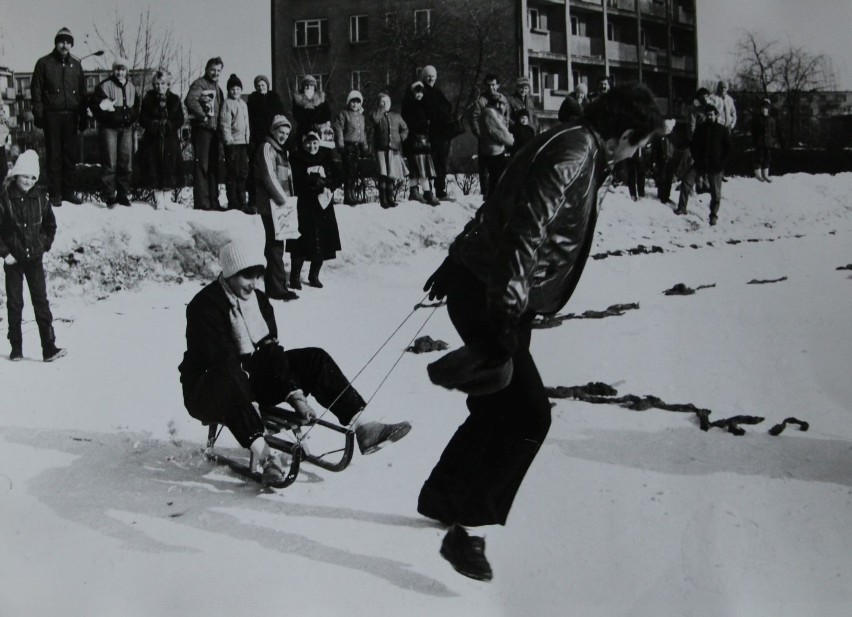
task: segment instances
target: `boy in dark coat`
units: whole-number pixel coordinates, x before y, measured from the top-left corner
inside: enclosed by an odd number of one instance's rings
[[[722,177],[731,149],[731,142],[730,131],[724,126],[717,122],[718,112],[711,104],[704,108],[705,118],[697,127],[690,143],[690,151],[693,161],[693,165],[684,178],[676,213],[685,214],[688,201],[698,175],[704,175],[708,178],[710,197],[710,213],[709,222],[711,226],[716,224],[721,199]]]
[[[764,99],[759,112],[754,115],[751,122],[751,133],[755,151],[755,175],[760,181],[771,182],[769,170],[772,149],[779,147],[780,141],[780,136],[775,118],[771,115],[771,103],[768,99]]]
[[[431,299],[446,297],[449,317],[466,345],[431,364],[428,371],[434,384],[467,392],[468,416],[451,439],[422,488],[417,511],[450,527],[440,552],[461,574],[480,580],[490,580],[493,574],[484,553],[484,539],[468,535],[464,527],[505,523],[517,490],[550,428],[550,403],[530,352],[531,322],[538,315],[553,315],[565,305],[578,282],[593,241],[598,208],[598,191],[610,173],[611,165],[630,156],[663,126],[652,92],[640,85],[616,87],[587,106],[582,122],[560,125],[538,136],[511,159],[493,192],[450,246],[449,256],[425,284]]]
[[[514,155],[518,151],[535,137],[535,130],[532,125],[531,127],[529,113],[526,109],[521,109],[515,113],[510,131],[514,138],[514,143],[510,150],[510,154]]]
[[[42,260],[44,253],[50,250],[56,231],[56,221],[47,197],[41,189],[35,186],[40,172],[37,152],[28,150],[20,155],[10,173],[11,180],[7,187],[0,185],[0,256],[4,264],[8,319],[8,336],[12,350],[9,359],[16,361],[23,359],[22,346],[23,279],[26,278],[40,336],[44,362],[50,362],[66,355],[66,351],[56,346]]]

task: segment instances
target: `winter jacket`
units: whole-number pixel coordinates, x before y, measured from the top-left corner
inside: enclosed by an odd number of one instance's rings
[[[194,81],[190,86],[184,101],[193,128],[202,128],[213,131],[217,130],[219,117],[224,100],[224,93],[217,83],[209,80],[204,75]]]
[[[378,110],[371,115],[372,125],[371,129],[372,135],[372,144],[374,152],[392,150],[399,151],[407,137],[409,132],[408,126],[400,114],[392,111],[385,112],[381,110]]]
[[[608,156],[603,140],[590,126],[578,123],[558,126],[539,135],[510,161],[499,182],[497,190],[492,191],[473,219],[451,245],[449,252],[451,259],[463,265],[486,285],[488,308],[496,318],[510,322],[515,321],[523,314],[553,314],[562,308],[571,296],[587,259],[593,239],[598,209],[597,194],[608,173],[606,160]]]
[[[220,282],[215,280],[203,288],[189,303],[186,310],[186,350],[179,368],[185,403],[192,398],[193,391],[199,379],[208,371],[215,369],[226,369],[228,374],[243,381],[241,391],[251,392],[248,374],[242,370],[242,359],[232,331],[230,316],[231,304]],[[278,332],[272,306],[263,291],[255,290],[261,313],[268,326],[271,337],[277,338]],[[193,409],[189,412],[195,417],[205,422],[218,421],[219,418],[206,416],[203,409]]]
[[[245,102],[241,98],[233,99],[229,97],[223,102],[219,120],[219,129],[224,145],[247,145],[250,140],[250,129],[248,108]]]
[[[488,104],[488,100],[486,96],[480,96],[472,107],[470,114],[469,121],[472,131],[477,138],[480,139],[482,126],[479,119]],[[498,93],[503,103],[505,124],[509,126],[509,105],[506,98],[502,93]]]
[[[271,214],[270,201],[278,205],[284,205],[286,197],[294,195],[291,169],[286,148],[280,144],[270,135],[257,150],[253,160],[256,197],[256,207],[259,214]]]
[[[39,59],[35,66],[31,83],[32,111],[35,119],[38,124],[42,122],[46,112],[56,112],[67,111],[80,113],[85,111],[86,93],[85,77],[79,60],[69,54],[63,58],[58,52],[55,51]]]
[[[510,130],[514,138],[514,143],[510,150],[512,154],[516,153],[528,143],[533,140],[536,134],[532,126],[528,125],[524,125],[516,122]]]
[[[0,186],[0,259],[10,254],[20,263],[38,260],[50,249],[53,243],[57,226],[53,210],[46,195],[40,187],[35,187],[24,194],[12,180],[5,189]]]
[[[564,99],[558,111],[558,120],[561,122],[567,122],[581,118],[584,114],[585,101],[582,103],[571,93]]]
[[[453,133],[454,116],[453,116],[452,105],[442,90],[436,87],[424,84],[424,94],[423,99],[429,118],[429,137],[432,141],[436,141],[451,139],[457,135]]]
[[[511,147],[514,143],[514,138],[508,129],[504,117],[498,109],[489,105],[483,111],[479,118],[480,126],[480,133],[479,150],[480,154],[491,156],[505,154],[507,147]]]
[[[335,137],[335,143],[337,147],[342,149],[346,143],[363,144],[365,148],[367,142],[365,121],[363,112],[344,109],[338,113],[332,125]]]
[[[527,111],[529,120],[529,126],[531,126],[534,132],[538,130],[538,126],[533,96],[529,95],[522,97],[516,93],[507,97],[509,108],[509,113],[511,122],[510,126],[517,122],[518,112],[525,110]]]
[[[319,201],[319,194],[328,189],[333,192],[341,182],[336,166],[333,161],[334,151],[321,147],[318,152],[312,155],[301,149],[293,153],[291,161],[293,170],[293,184],[298,197],[297,206],[299,237],[296,241],[287,240],[286,250],[296,257],[308,260],[332,259],[341,247],[340,236],[333,204],[323,208]],[[324,178],[311,170],[317,167],[323,168]]]
[[[775,148],[779,147],[779,135],[777,129],[777,124],[775,118],[758,113],[753,116],[751,123],[751,132],[754,148]]]
[[[332,118],[331,110],[325,98],[325,94],[321,92],[317,91],[311,99],[306,98],[303,93],[298,93],[293,96],[293,106],[292,111],[293,117],[296,123],[296,137],[300,138],[296,141],[296,147],[300,146],[300,139],[306,133],[326,123],[330,123]]]
[[[703,173],[719,173],[724,171],[731,149],[731,139],[729,129],[716,122],[705,121],[696,130],[691,141],[690,150],[696,170]]]
[[[730,95],[726,94],[722,96],[716,94],[708,96],[708,103],[717,109],[718,115],[717,122],[731,130],[735,127],[737,120],[737,116],[736,107],[734,101]]]
[[[112,76],[98,84],[92,95],[90,104],[91,112],[102,128],[118,129],[129,128],[138,121],[140,102],[134,84],[127,79],[122,85],[116,77]],[[112,101],[111,109],[102,109],[103,101]]]
[[[284,105],[277,93],[269,91],[265,94],[255,91],[248,96],[247,102],[250,130],[250,137],[252,142],[259,143],[265,140],[268,135],[274,115],[284,115]]]
[[[409,89],[403,97],[401,105],[401,115],[410,132],[403,144],[403,150],[406,155],[425,154],[431,154],[430,127],[430,112],[424,99],[417,100]]]
[[[169,90],[162,99],[156,91],[150,90],[143,98],[140,105],[139,126],[145,130],[139,145],[138,157],[140,170],[144,182],[148,187],[156,189],[172,187],[181,185],[182,155],[179,133],[185,118],[182,104],[179,97]]]

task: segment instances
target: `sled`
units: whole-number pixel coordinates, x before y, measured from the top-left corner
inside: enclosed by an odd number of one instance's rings
[[[353,457],[355,440],[353,431],[318,418],[307,421],[293,411],[279,407],[262,407],[260,413],[267,432],[265,439],[269,447],[287,454],[291,457],[290,467],[287,474],[285,483],[279,488],[285,488],[294,483],[298,476],[301,463],[305,462],[331,472],[339,472],[347,468]],[[316,455],[309,453],[300,442],[303,427],[314,427],[315,425],[344,435],[344,443],[342,448]],[[208,439],[205,454],[209,460],[226,466],[239,475],[260,484],[261,475],[242,462],[214,451],[214,447],[219,431],[219,424],[210,424],[208,431]],[[339,458],[330,460],[327,457],[339,454]]]

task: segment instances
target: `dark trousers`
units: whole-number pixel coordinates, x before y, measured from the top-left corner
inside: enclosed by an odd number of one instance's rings
[[[529,352],[530,332],[529,321],[523,321],[516,332],[518,344],[512,355],[513,375],[507,387],[493,394],[467,397],[468,417],[452,437],[422,488],[417,510],[426,516],[443,522],[474,526],[505,523],[515,496],[528,469],[547,434],[551,423],[551,407],[540,376]],[[466,345],[476,345],[495,336],[494,327],[485,320],[485,286],[462,268],[448,285],[448,312],[453,323]],[[487,341],[485,346],[492,346],[493,341]]]
[[[5,144],[0,143],[0,176],[5,179],[9,171],[7,155],[5,147]]]
[[[246,197],[246,191],[249,168],[248,145],[226,145],[224,149],[226,166],[226,192],[228,203],[228,209],[237,209],[243,211],[247,210]]]
[[[251,141],[248,147],[248,168],[247,185],[248,199],[247,206],[252,213],[256,212],[257,205],[255,204],[256,199],[255,182],[257,181],[255,177],[255,156],[258,156],[258,149],[262,143],[262,142]]]
[[[434,184],[435,191],[438,198],[443,198],[447,196],[446,180],[448,163],[451,140],[437,139],[433,139],[431,146],[431,154],[436,173]]]
[[[638,154],[625,160],[625,166],[627,174],[627,182],[630,195],[634,200],[640,197],[644,198],[645,194],[645,166],[641,157]]]
[[[487,197],[489,184],[489,173],[485,155],[480,152],[478,155],[477,160],[478,173],[479,177],[480,192],[483,197]]]
[[[218,180],[219,148],[220,140],[218,134],[214,131],[195,126],[192,130],[191,136],[194,156],[193,191],[194,208],[204,210],[219,210],[218,193]]]
[[[688,151],[685,149],[673,149],[671,157],[667,158],[664,164],[661,175],[660,184],[658,188],[658,196],[661,201],[666,202],[670,199],[672,185],[679,169],[680,169],[684,159]]]
[[[271,299],[280,299],[287,288],[287,273],[284,263],[285,243],[275,239],[275,230],[271,214],[263,213],[261,217],[265,235],[265,245],[264,252],[267,262],[266,270],[264,276],[265,292]]]
[[[24,303],[23,290],[23,281],[25,277],[28,286],[43,349],[49,347],[54,343],[55,337],[52,325],[53,319],[47,296],[45,275],[41,258],[31,261],[9,265],[4,264],[8,322],[8,338],[12,345],[20,346],[22,342],[22,332],[21,328]]]
[[[344,203],[351,205],[357,203],[355,192],[355,188],[359,178],[358,169],[358,165],[360,149],[358,143],[345,143],[341,153],[344,181]]]
[[[47,185],[51,201],[57,201],[73,192],[73,174],[76,167],[78,155],[77,137],[79,121],[79,115],[75,112],[46,112],[44,118],[44,130],[46,157]]]
[[[102,178],[106,198],[108,199],[116,196],[127,197],[130,191],[132,168],[133,142],[133,129],[129,128],[116,129],[108,128],[101,128],[100,133],[102,156],[102,162],[104,169],[104,174]]]
[[[184,388],[184,399],[186,407],[194,417],[216,418],[212,421],[227,426],[241,446],[246,447],[263,434],[264,429],[260,416],[252,404],[254,400],[264,407],[282,403],[291,391],[282,385],[295,383],[308,396],[313,396],[319,404],[331,411],[342,425],[348,425],[365,404],[364,400],[351,385],[329,354],[320,348],[305,348],[284,350],[278,347],[275,361],[253,370],[248,381],[242,376],[242,368],[236,365],[222,365],[209,370],[190,388]]]
[[[716,218],[720,205],[722,193],[723,172],[708,173],[700,172],[693,167],[687,171],[684,177],[678,203],[678,211],[685,211],[689,198],[700,175],[705,175],[708,181],[708,187],[710,195],[710,216]]]
[[[771,160],[771,148],[767,147],[755,147],[755,168],[767,169],[767,171],[770,166]]]
[[[487,194],[491,195],[499,179],[508,163],[508,157],[504,154],[498,155],[480,155],[487,169]]]

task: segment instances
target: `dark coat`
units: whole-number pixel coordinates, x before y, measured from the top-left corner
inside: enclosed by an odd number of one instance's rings
[[[418,101],[410,88],[403,97],[401,104],[401,115],[409,130],[408,138],[403,142],[403,151],[406,155],[431,154],[430,124],[431,118],[425,97]]]
[[[143,182],[148,187],[157,189],[174,187],[182,185],[182,153],[179,132],[184,123],[184,113],[180,98],[170,90],[162,100],[156,91],[150,90],[142,99],[139,115],[139,126],[145,130],[139,145],[138,159]]]
[[[297,212],[300,237],[295,240],[287,240],[286,251],[293,253],[294,257],[310,260],[320,259],[325,260],[334,258],[336,251],[341,249],[339,232],[333,205],[322,208],[317,197],[326,188],[333,191],[340,183],[332,151],[321,147],[316,155],[311,155],[301,149],[292,154],[290,161],[295,192],[297,196]],[[325,179],[314,173],[308,173],[308,168],[320,166],[324,169]]]
[[[399,151],[409,132],[408,126],[400,114],[390,111],[386,113],[380,110],[378,110],[371,115],[371,123],[372,145],[374,152],[392,150]]]
[[[724,171],[731,149],[730,131],[724,126],[715,122],[705,121],[696,128],[690,146],[690,150],[696,170],[703,173],[719,173]]]
[[[530,125],[524,125],[516,122],[511,128],[510,130],[514,138],[514,143],[510,150],[511,155],[517,152],[536,137],[535,129]]]
[[[454,120],[452,110],[452,105],[442,90],[436,87],[424,84],[424,94],[423,99],[426,110],[429,117],[429,136],[432,141],[437,141],[451,139],[456,136],[453,132],[453,126]]]
[[[301,137],[310,130],[314,130],[323,124],[330,123],[332,118],[332,113],[323,93],[317,92],[312,99],[307,99],[303,94],[297,94],[293,96],[293,103],[292,114],[296,123],[295,132],[295,142],[294,147],[298,149],[301,145]]]
[[[263,141],[269,133],[272,121],[275,115],[284,115],[284,105],[277,93],[270,90],[265,94],[256,91],[251,93],[247,99],[247,103],[249,118],[250,138],[252,142],[258,144]]]
[[[775,148],[779,147],[780,143],[779,135],[775,118],[758,113],[753,116],[751,123],[751,132],[754,148]]]
[[[466,266],[485,285],[489,310],[507,321],[518,320],[523,314],[553,314],[562,308],[571,296],[587,259],[593,238],[598,209],[597,192],[607,176],[607,154],[602,138],[590,127],[583,124],[560,125],[539,135],[511,159],[497,186],[464,230],[452,243],[449,251],[451,259]]]
[[[64,59],[55,51],[39,59],[35,66],[31,83],[32,111],[37,124],[42,122],[45,112],[69,111],[81,114],[85,112],[87,94],[84,75],[80,60],[68,54]]]
[[[5,190],[0,184],[0,259],[10,254],[20,263],[41,259],[44,253],[50,250],[54,239],[57,226],[53,210],[43,190],[39,187],[35,187],[25,194],[19,189],[13,180]]]
[[[563,101],[558,111],[558,120],[561,122],[568,122],[580,118],[584,115],[584,109],[585,105],[581,103],[570,93]]]

